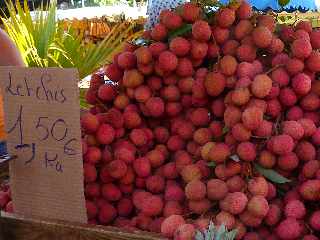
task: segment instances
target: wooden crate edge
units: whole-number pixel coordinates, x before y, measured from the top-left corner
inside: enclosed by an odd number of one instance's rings
[[[52,221],[41,219],[36,219],[26,218],[19,216],[4,214],[2,211],[0,219],[0,240],[54,240],[58,239],[63,240],[129,240],[166,240],[158,235],[147,232],[137,231],[132,231],[132,232],[113,227],[105,226],[94,226],[58,221]]]

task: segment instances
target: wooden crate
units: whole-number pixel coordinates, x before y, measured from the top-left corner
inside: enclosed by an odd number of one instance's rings
[[[42,220],[19,217],[1,212],[0,223],[0,240],[164,240],[166,239],[158,235],[147,232],[137,231],[128,231],[114,227],[100,226],[87,225],[72,223],[57,221]]]

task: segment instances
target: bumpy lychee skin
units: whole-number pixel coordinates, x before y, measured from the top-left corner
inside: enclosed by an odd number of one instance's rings
[[[246,183],[239,175],[235,175],[235,176],[230,177],[226,182],[228,189],[229,192],[234,193],[232,192],[237,192],[241,191],[245,188],[246,184]]]
[[[238,64],[236,59],[233,56],[227,55],[220,59],[220,69],[222,73],[228,76],[230,76],[234,74],[236,72],[237,68],[237,64]]]
[[[183,167],[181,173],[180,173],[182,177],[185,182],[190,182],[197,179],[201,179],[202,175],[200,168],[195,164],[190,164]]]
[[[297,219],[303,219],[306,214],[306,209],[304,203],[298,200],[291,200],[291,201],[287,203],[285,207],[284,212],[287,218],[291,218],[290,217]]]
[[[272,133],[273,129],[273,125],[272,122],[265,120],[263,120],[259,128],[258,128],[254,130],[253,134],[259,137],[270,137]]]
[[[192,34],[194,38],[195,39],[199,41],[203,41],[205,42],[209,40],[211,36],[211,30],[209,24],[205,21],[201,20],[197,20],[192,26]]]
[[[309,222],[309,223],[312,228],[313,229],[317,231],[320,231],[320,211],[318,210],[319,211],[314,211],[310,217]]]
[[[99,212],[99,216],[98,216],[100,223],[104,224],[108,224],[113,221],[113,219],[117,216],[117,212],[115,208],[110,204],[109,203],[105,203],[100,209]]]
[[[286,63],[286,69],[290,75],[293,75],[298,74],[298,73],[303,71],[304,67],[304,63],[301,59],[295,58],[290,58]]]
[[[207,55],[208,53],[208,45],[206,42],[202,42],[194,40],[192,40],[191,43],[191,56],[193,60],[193,64],[195,67],[199,66],[199,62],[201,64],[203,60]],[[198,61],[198,65],[197,63]]]
[[[299,191],[303,199],[311,201],[315,201],[320,200],[320,180],[307,180],[300,186]]]
[[[266,27],[262,26],[259,26],[254,29],[252,33],[253,40],[257,47],[258,46],[260,48],[264,48],[269,47],[272,41],[272,34],[270,30]]]
[[[184,224],[180,226],[179,226],[175,232],[174,235],[174,239],[177,240],[193,240],[196,233],[196,231],[195,227],[191,224]]]
[[[300,123],[296,121],[284,121],[282,124],[282,129],[284,134],[290,135],[292,137],[296,140],[297,140],[301,139],[304,135],[304,130]]]
[[[315,159],[316,155],[316,150],[315,148],[310,142],[306,141],[300,141],[297,145],[295,151],[300,160],[305,161],[310,161]]]
[[[267,96],[271,90],[272,86],[272,81],[270,77],[269,79],[269,76],[265,74],[258,74],[254,79],[251,85],[251,90],[254,96],[258,97],[259,98],[263,98]]]
[[[252,9],[250,4],[245,1],[243,1],[239,7],[236,12],[238,18],[241,19],[249,19],[252,15]]]
[[[301,237],[302,231],[302,226],[296,219],[292,218],[287,218],[280,223],[276,229],[277,236],[281,239],[296,239],[300,237]]]
[[[180,226],[185,224],[185,222],[184,218],[180,215],[171,215],[171,216],[167,218],[162,222],[161,227],[161,231],[162,235],[166,237],[171,238],[174,236],[174,233]]]
[[[107,165],[107,167],[108,169],[111,177],[118,179],[122,178],[126,174],[128,169],[127,166],[124,161],[119,160],[115,160],[111,162]]]
[[[200,200],[204,198],[206,194],[206,185],[202,182],[199,180],[193,180],[186,185],[185,190],[186,197],[190,200]]]
[[[225,8],[221,10],[220,10],[217,16],[217,21],[219,26],[225,28],[229,27],[230,26],[234,23],[235,19],[235,11],[229,8]]]
[[[209,153],[209,159],[217,163],[221,163],[225,161],[229,156],[231,153],[231,152],[228,145],[223,143],[218,143],[213,146],[212,147]]]
[[[310,92],[311,88],[311,80],[309,76],[303,73],[298,73],[292,80],[292,84],[293,90],[294,90],[296,94],[301,95],[305,95]]]
[[[172,52],[168,51],[163,51],[159,56],[159,65],[162,70],[168,72],[170,72],[176,69],[178,65],[178,59]]]
[[[283,155],[279,156],[278,159],[278,163],[277,161],[278,167],[282,170],[287,171],[291,171],[297,168],[299,164],[299,159],[295,153],[291,152],[290,153]]]
[[[230,33],[229,29],[225,28],[222,28],[218,26],[216,26],[216,27],[212,29],[212,34],[214,38],[215,41],[219,44],[221,44],[227,41],[229,37]]]
[[[316,72],[320,71],[320,63],[319,65],[320,56],[319,52],[313,51],[310,55],[306,62],[306,64],[309,70],[313,72]]]
[[[187,22],[193,23],[194,22],[199,18],[201,11],[201,10],[196,4],[192,3],[184,3],[182,7],[182,14],[181,14],[183,19]]]
[[[220,200],[224,198],[227,194],[228,192],[228,188],[225,182],[219,179],[212,179],[207,182],[207,195],[210,200]]]
[[[152,97],[148,99],[146,103],[146,107],[149,111],[150,115],[154,117],[158,117],[162,115],[164,112],[164,103],[162,99],[158,97]]]
[[[171,41],[169,46],[171,51],[176,55],[180,57],[187,55],[189,53],[191,46],[190,42],[184,38],[182,37],[176,37]]]
[[[269,226],[274,226],[279,222],[281,218],[282,212],[279,206],[275,204],[270,204],[269,206],[269,210],[265,218],[264,219],[265,224]]]
[[[263,219],[261,218],[256,217],[253,215],[248,211],[246,211],[242,212],[239,216],[239,217],[242,223],[243,222],[246,226],[251,227],[257,227],[261,225]]]
[[[292,151],[294,147],[294,142],[292,137],[288,135],[284,134],[282,135],[274,136],[272,139],[272,150],[275,154],[284,155],[289,153],[292,152]]]
[[[245,161],[254,161],[256,157],[256,147],[253,143],[249,142],[241,142],[237,147],[236,152],[237,150],[237,154],[240,158],[241,159]]]
[[[236,123],[232,128],[232,135],[236,140],[241,142],[244,141],[249,141],[251,136],[251,131],[245,127],[242,123]]]
[[[257,129],[260,125],[263,120],[263,113],[261,109],[257,107],[249,107],[244,110],[244,111],[241,118],[243,123],[245,127],[251,130]]]
[[[302,240],[319,240],[319,238],[312,234],[308,235],[305,235]]]
[[[237,56],[238,60],[248,62],[253,62],[256,58],[256,48],[253,46],[249,44],[242,44],[238,47],[237,52]]]
[[[135,69],[130,69],[132,70],[126,70],[124,73],[124,75],[122,81],[123,86],[127,87],[128,88],[135,88],[139,86],[143,83],[144,79],[144,77],[139,71]]]
[[[312,31],[312,25],[310,21],[308,20],[301,20],[296,24],[295,29],[297,30],[301,30],[299,29],[306,31],[307,33],[311,33]]]
[[[251,33],[253,29],[253,27],[252,23],[248,20],[241,20],[235,27],[234,32],[235,38],[239,40],[243,39],[245,37]]]
[[[258,18],[258,26],[264,26],[268,28],[271,32],[274,32],[276,26],[276,22],[274,17],[270,15],[260,15]]]
[[[213,44],[212,46],[217,46],[213,49],[218,49],[214,52],[218,53],[211,57],[217,57],[220,52],[219,53],[220,49],[224,55],[229,55],[234,56],[236,55],[236,51],[238,47],[241,44],[237,41],[232,39],[228,40],[223,44],[221,50],[217,44]]]
[[[88,183],[90,182],[94,182],[97,178],[97,171],[95,167],[95,166],[92,165],[87,163],[84,163],[83,168],[84,166],[84,182]]]
[[[131,52],[127,51],[122,53],[118,56],[117,61],[118,65],[123,69],[127,69],[126,70],[134,68],[134,67],[136,64],[136,56]]]
[[[188,207],[191,212],[200,215],[202,215],[209,211],[210,207],[211,209],[212,203],[207,199],[205,198],[198,201],[189,201],[188,203]]]
[[[311,32],[310,35],[310,39],[313,49],[319,49],[320,47],[320,32],[319,30],[315,30]]]
[[[219,226],[223,224],[224,225],[225,225],[227,229],[232,229],[235,223],[235,217],[231,214],[227,212],[223,211],[222,211],[216,215],[215,223]]]
[[[85,113],[81,118],[81,124],[82,128],[89,133],[92,133],[96,131],[99,127],[99,122],[98,118],[94,115],[90,113]]]
[[[149,161],[148,158],[144,157],[140,157],[142,158],[137,158],[133,163],[133,167],[137,175],[141,177],[146,177],[150,175],[151,170],[151,166]]]
[[[294,40],[294,41],[291,46],[291,51],[293,55],[294,56],[300,59],[304,59],[309,57],[312,51],[312,47],[310,42],[309,41],[302,38]]]
[[[316,127],[315,123],[311,120],[306,118],[302,118],[297,121],[302,125],[302,126],[304,129],[304,136],[307,137],[311,137],[316,131]]]
[[[261,217],[261,218],[266,216],[269,210],[269,207],[268,202],[264,197],[260,195],[256,195],[251,198],[248,203],[247,209],[250,213],[256,217]]]
[[[146,215],[147,216],[155,216],[159,215],[162,211],[163,207],[163,203],[162,199],[158,196],[154,196],[154,195],[147,198],[146,199],[142,207],[142,213]]]
[[[238,214],[242,213],[245,209],[247,205],[248,201],[248,199],[246,195],[244,193],[240,192],[236,192],[232,193],[228,193],[224,199],[220,201],[220,208],[223,210],[235,215]]]
[[[204,84],[207,92],[210,96],[217,96],[221,94],[225,88],[226,84],[226,79],[223,74],[222,74],[218,72],[210,72],[206,77]]]
[[[174,30],[180,27],[182,27],[181,26],[183,22],[181,16],[180,16],[176,13],[172,11],[169,11],[165,14],[163,14],[161,21],[165,26],[166,28],[170,30]]]
[[[268,184],[264,177],[258,177],[251,179],[248,183],[248,189],[251,194],[256,195],[260,195],[266,197],[268,193]]]
[[[156,24],[153,29],[152,28],[151,35],[152,39],[156,41],[160,41],[164,40],[167,36],[168,31],[166,27],[163,24],[159,23],[160,24]]]

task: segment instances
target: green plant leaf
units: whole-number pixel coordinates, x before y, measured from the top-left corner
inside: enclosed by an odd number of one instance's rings
[[[290,1],[291,0],[278,0],[278,4],[282,7],[286,6]]]
[[[81,88],[79,90],[80,106],[83,109],[89,109],[90,107],[91,106],[87,103],[85,98],[87,89]]]
[[[201,231],[197,230],[195,236],[195,240],[205,240],[203,235]]]
[[[229,132],[230,129],[226,126],[224,126],[222,131],[223,135],[224,135]]]
[[[209,167],[213,167],[212,168],[216,167],[216,163],[213,161],[211,161],[207,163],[208,168]]]
[[[185,24],[179,28],[175,30],[170,32],[168,36],[170,42],[173,38],[180,36],[182,36],[186,34],[191,32],[192,30],[192,24]]]
[[[265,177],[271,181],[275,183],[282,184],[287,183],[292,181],[284,177],[275,171],[271,169],[268,169],[264,168],[258,164],[254,164],[255,169],[261,174]]]

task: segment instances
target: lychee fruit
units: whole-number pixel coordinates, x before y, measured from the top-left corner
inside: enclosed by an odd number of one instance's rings
[[[170,72],[176,69],[178,65],[178,58],[172,52],[168,51],[163,51],[159,56],[159,65],[162,70],[168,72]]]
[[[302,184],[299,189],[299,193],[300,193],[303,199],[310,201],[315,201],[320,200],[320,180],[308,180],[303,183]]]
[[[160,214],[162,212],[163,208],[163,203],[162,199],[158,196],[153,195],[146,198],[141,210],[144,215],[149,216],[156,216]]]
[[[217,19],[216,19],[219,26],[223,28],[227,28],[231,26],[234,23],[235,19],[235,11],[229,8],[223,8],[218,12]]]
[[[259,97],[257,98],[262,98],[266,97],[269,93],[272,87],[272,82],[271,78],[267,77],[269,76],[265,74],[260,74],[256,76],[255,77],[251,85],[251,90],[254,96]]]
[[[267,48],[271,44],[273,36],[272,37],[272,33],[267,27],[263,26],[257,26],[252,32],[252,34],[253,40],[256,46],[260,48]]]
[[[262,218],[266,216],[269,210],[269,207],[268,202],[264,197],[260,195],[255,195],[257,196],[253,196],[249,201],[247,206],[247,210],[253,215],[256,217]]]
[[[288,218],[284,220],[277,226],[276,231],[277,234],[280,239],[296,239],[300,237],[301,237],[302,231],[303,230],[302,227],[301,223],[297,222],[299,221],[293,218]]]
[[[191,45],[189,41],[182,37],[177,37],[173,39],[172,39],[169,46],[171,52],[172,52],[177,56],[182,57],[188,54],[191,48]]]
[[[203,199],[206,195],[206,185],[202,182],[199,180],[193,180],[186,185],[185,190],[186,197],[190,200],[199,200]]]
[[[318,210],[319,211],[314,211],[310,217],[309,222],[309,223],[312,228],[313,229],[317,231],[320,231],[320,211]]]
[[[192,26],[192,32],[193,38],[199,41],[201,41],[205,42],[209,40],[211,36],[211,29],[209,25],[206,21],[201,20],[197,20]]]
[[[213,73],[209,73],[206,78],[204,84],[208,94],[211,96],[216,96],[220,95],[223,91],[226,85],[226,80],[224,76],[220,73],[216,73],[212,72]]]
[[[162,222],[161,227],[161,231],[162,235],[166,237],[171,238],[174,236],[174,233],[180,226],[185,224],[185,222],[184,218],[180,215],[171,215],[171,216],[167,218]]]
[[[256,177],[250,180],[249,179],[248,185],[248,189],[251,194],[256,195],[260,195],[266,197],[268,193],[268,183],[265,178],[261,177]]]
[[[293,55],[294,56],[300,59],[304,59],[309,57],[312,51],[312,47],[310,42],[307,40],[303,38],[298,39],[294,40],[291,46],[291,51]]]
[[[220,59],[220,67],[221,73],[223,73],[225,75],[230,76],[234,74],[236,72],[238,63],[237,64],[237,60],[234,57],[230,55],[226,55]]]

